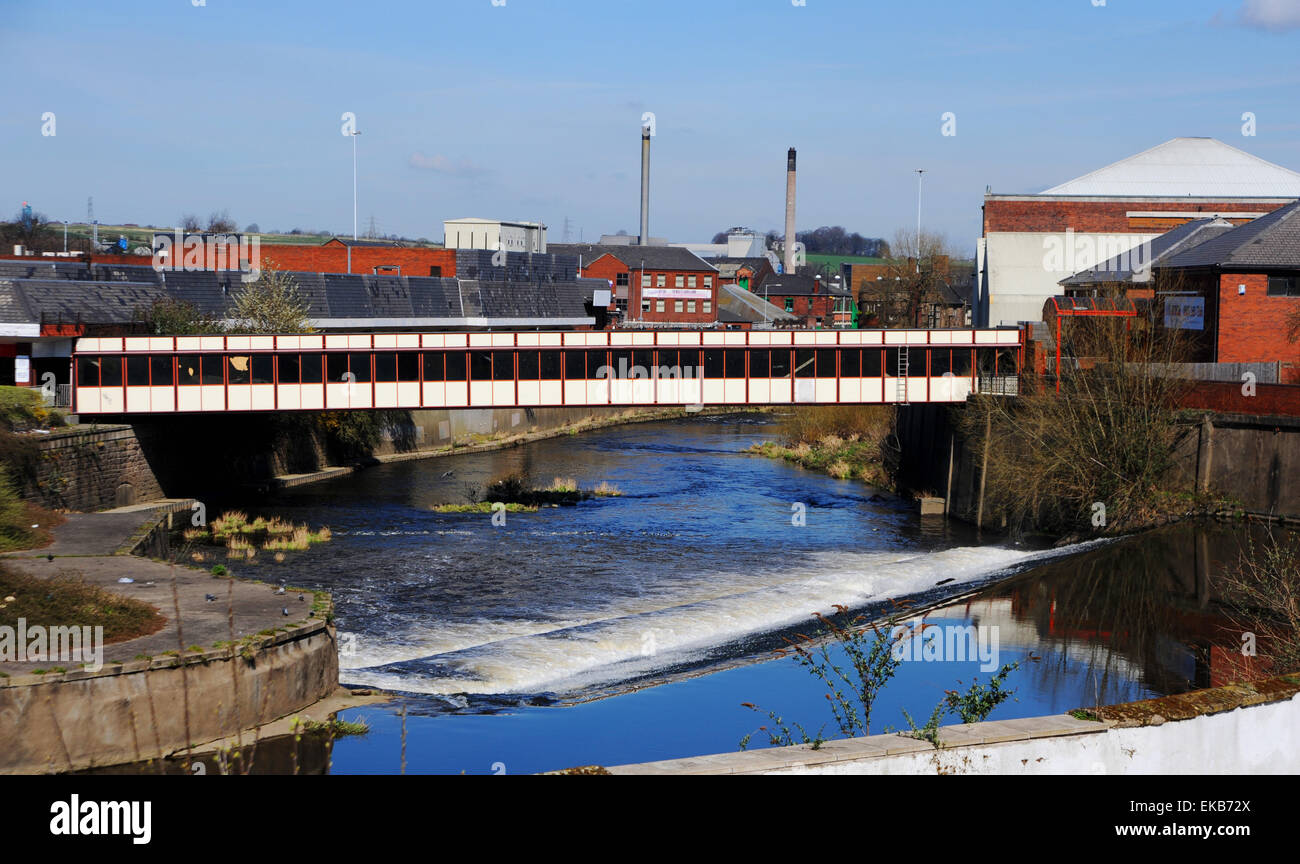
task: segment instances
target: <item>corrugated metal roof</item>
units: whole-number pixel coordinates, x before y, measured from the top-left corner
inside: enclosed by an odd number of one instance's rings
[[[1212,138],[1176,138],[1158,146],[1044,191],[1043,195],[1123,196],[1159,197],[1168,196],[1261,197],[1300,197],[1300,174],[1264,160]]]

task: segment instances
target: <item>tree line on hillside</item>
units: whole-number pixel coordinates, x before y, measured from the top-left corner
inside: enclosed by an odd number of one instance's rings
[[[857,257],[890,257],[890,244],[885,239],[865,237],[856,231],[851,233],[841,226],[823,226],[811,231],[797,232],[796,237],[799,242],[804,243],[806,254],[816,254],[839,255]],[[782,241],[782,234],[774,230],[769,230],[765,236],[768,248],[772,248]],[[720,232],[711,239],[714,244],[722,244],[727,242],[728,232]]]

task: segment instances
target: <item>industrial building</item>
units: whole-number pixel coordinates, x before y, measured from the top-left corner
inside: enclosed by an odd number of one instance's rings
[[[975,318],[979,327],[1039,320],[1045,300],[1059,292],[1059,281],[1130,251],[1187,222],[1219,216],[1235,225],[1258,218],[1300,198],[1300,174],[1210,138],[1177,138],[1156,147],[1036,194],[986,194],[983,207],[983,233],[977,248],[978,301]]]
[[[477,218],[464,218],[444,221],[444,247],[448,249],[462,249],[533,253],[547,253],[546,228],[545,224],[530,222],[510,222]]]

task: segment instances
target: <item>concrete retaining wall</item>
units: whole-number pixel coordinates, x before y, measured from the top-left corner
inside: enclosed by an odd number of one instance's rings
[[[136,432],[129,424],[56,430],[49,435],[35,438],[39,452],[33,477],[25,478],[23,495],[26,499],[50,508],[80,511],[94,511],[163,498],[162,489]]]
[[[1294,746],[1294,731],[1300,727],[1300,675],[1270,681],[1237,685],[1099,710],[1099,720],[1085,720],[1063,715],[940,727],[938,748],[929,742],[898,734],[832,741],[816,749],[806,746],[786,747],[622,766],[609,769],[613,774],[1017,774],[1293,774],[1300,771],[1300,753]]]
[[[0,678],[0,727],[10,730],[0,751],[0,774],[58,772],[146,760],[234,734],[236,729],[258,726],[303,709],[333,692],[339,682],[336,638],[333,626],[317,620],[290,627],[249,647],[243,655],[228,648],[107,666],[97,673],[77,671]]]

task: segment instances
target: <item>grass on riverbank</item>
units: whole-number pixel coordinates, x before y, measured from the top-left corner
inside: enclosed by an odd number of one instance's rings
[[[892,487],[889,468],[893,452],[889,442],[892,433],[893,411],[884,405],[857,407],[819,407],[797,408],[781,419],[782,442],[762,442],[751,447],[747,452],[768,458],[779,459],[841,479],[857,479],[877,488],[887,489]]]
[[[167,619],[150,604],[120,595],[101,587],[84,582],[78,574],[67,570],[50,579],[21,574],[0,566],[0,625],[17,628],[18,619],[23,619],[28,627],[39,625],[47,627],[64,626],[90,627],[103,626],[105,643],[113,643],[155,633],[165,625]]]
[[[277,561],[283,560],[283,553],[291,551],[304,551],[314,545],[332,540],[332,533],[327,525],[314,532],[305,524],[299,524],[277,518],[256,517],[250,521],[247,513],[236,510],[224,512],[208,526],[185,529],[182,534],[185,543],[225,548],[227,557],[234,560],[255,558],[258,549],[274,553]],[[205,554],[202,550],[193,553],[201,556]]]

